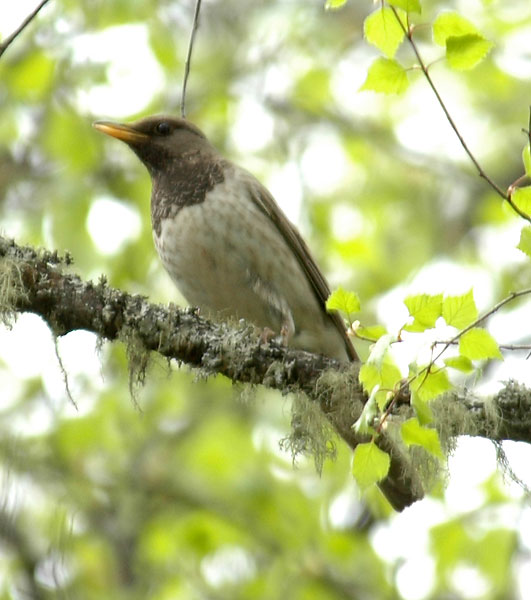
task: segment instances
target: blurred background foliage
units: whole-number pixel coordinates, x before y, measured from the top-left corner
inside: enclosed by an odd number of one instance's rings
[[[310,459],[299,457],[296,466],[278,443],[290,433],[290,400],[259,390],[235,388],[221,378],[195,382],[194,374],[154,358],[147,383],[133,402],[129,393],[127,358],[120,344],[99,346],[93,336],[79,331],[57,342],[78,409],[68,400],[50,336],[42,321],[28,314],[0,336],[0,598],[226,599],[525,598],[522,582],[530,566],[530,515],[521,494],[504,486],[496,474],[486,475],[472,500],[452,508],[441,492],[394,518],[378,494],[368,495],[372,513],[368,518],[350,475],[350,453],[336,440],[336,459],[326,461],[319,477]],[[475,285],[477,305],[484,308],[531,280],[516,249],[518,221],[477,175],[453,137],[419,72],[411,71],[412,88],[401,98],[358,92],[376,52],[363,41],[363,20],[373,9],[372,3],[352,0],[340,11],[323,11],[323,0],[204,1],[187,100],[188,115],[227,156],[250,169],[269,186],[292,220],[297,222],[331,281],[357,291],[363,303],[362,323],[393,322],[396,308],[386,303],[427,269],[442,291],[453,288],[453,275]],[[155,112],[178,112],[182,71],[194,6],[189,0],[52,0],[0,60],[0,224],[2,233],[20,242],[71,252],[77,273],[94,280],[104,273],[111,285],[164,302],[179,300],[153,250],[148,205],[150,179],[131,152],[91,129],[94,118],[132,119]],[[420,22],[430,23],[441,10],[458,10],[496,44],[489,58],[471,73],[451,74],[442,61],[432,72],[465,137],[489,174],[504,188],[521,174],[522,129],[528,121],[531,13],[528,1],[451,2],[425,0]],[[0,26],[4,37],[28,14],[34,2],[0,5]],[[416,40],[429,61],[443,53],[431,43],[429,27],[419,28]],[[399,59],[414,66],[409,48],[403,47]]]

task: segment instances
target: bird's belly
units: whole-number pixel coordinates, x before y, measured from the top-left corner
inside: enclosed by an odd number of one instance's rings
[[[222,186],[217,187],[218,192],[210,192],[203,203],[184,207],[173,217],[161,220],[160,234],[154,233],[154,242],[164,266],[182,294],[191,305],[199,307],[208,316],[237,319],[242,318],[260,327],[268,327],[277,333],[291,325],[290,342],[293,346],[345,359],[344,342],[318,303],[308,280],[286,242],[269,220],[252,201],[242,201]]]
[[[258,298],[253,288],[253,280],[257,278],[267,282],[275,280],[274,272],[274,248],[279,242],[269,238],[267,231],[255,231],[256,223],[252,208],[231,210],[226,197],[222,203],[217,198],[206,199],[203,203],[182,208],[175,217],[163,220],[161,224],[160,235],[154,235],[155,244],[164,266],[182,294],[191,305],[200,307],[202,311],[214,316],[246,319],[262,327],[268,326],[278,332],[281,318],[276,318],[265,302]],[[257,216],[260,224],[261,214]]]

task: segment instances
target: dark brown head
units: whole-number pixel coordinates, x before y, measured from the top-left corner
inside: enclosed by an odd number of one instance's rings
[[[156,176],[170,164],[187,154],[192,154],[198,152],[211,154],[214,150],[203,133],[195,125],[184,119],[158,115],[139,120],[129,124],[123,124],[106,121],[96,121],[93,126],[104,133],[127,143],[147,167],[152,176]]]

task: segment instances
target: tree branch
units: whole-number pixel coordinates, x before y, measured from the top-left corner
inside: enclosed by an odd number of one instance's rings
[[[282,393],[302,392],[316,402],[338,433],[351,448],[368,439],[355,433],[352,427],[360,414],[366,399],[358,380],[356,366],[343,364],[329,358],[283,347],[275,343],[263,344],[253,327],[243,326],[235,329],[226,324],[217,324],[204,319],[193,309],[180,309],[152,304],[144,297],[129,294],[109,287],[103,278],[99,283],[87,282],[67,271],[72,259],[68,256],[62,258],[55,252],[19,246],[12,241],[0,237],[0,318],[8,324],[19,312],[31,312],[42,316],[57,337],[78,329],[88,330],[107,340],[119,339],[145,352],[152,351],[199,369],[208,374],[222,374],[236,382],[259,384],[278,390]],[[531,443],[531,424],[526,415],[531,414],[531,391],[521,387],[517,397],[514,393],[515,387],[506,386],[511,402],[500,395],[487,408],[484,402],[468,396],[455,396],[439,402],[441,422],[445,421],[443,412],[452,409],[457,418],[446,419],[450,435],[482,435],[496,440],[512,439]],[[377,444],[392,456],[392,465],[388,477],[380,483],[381,489],[398,511],[424,496],[424,489],[416,469],[410,463],[404,448],[393,440],[391,423],[389,429],[377,438]],[[410,409],[403,405],[396,410],[403,412]]]
[[[37,7],[28,15],[17,29],[0,44],[0,58],[3,54],[15,39],[30,23],[49,0],[41,0]]]
[[[450,429],[445,435],[467,435],[483,437],[498,442],[507,440],[531,443],[531,390],[525,386],[513,381],[507,381],[504,386],[494,397],[487,401],[477,398],[473,394],[463,393],[453,398],[466,413],[466,419],[460,423],[456,421],[450,425]]]

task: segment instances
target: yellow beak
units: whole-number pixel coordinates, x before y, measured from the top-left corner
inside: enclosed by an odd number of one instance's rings
[[[106,121],[97,121],[93,123],[93,127],[102,132],[110,136],[118,139],[130,144],[146,142],[149,138],[147,134],[137,131],[128,125]]]

